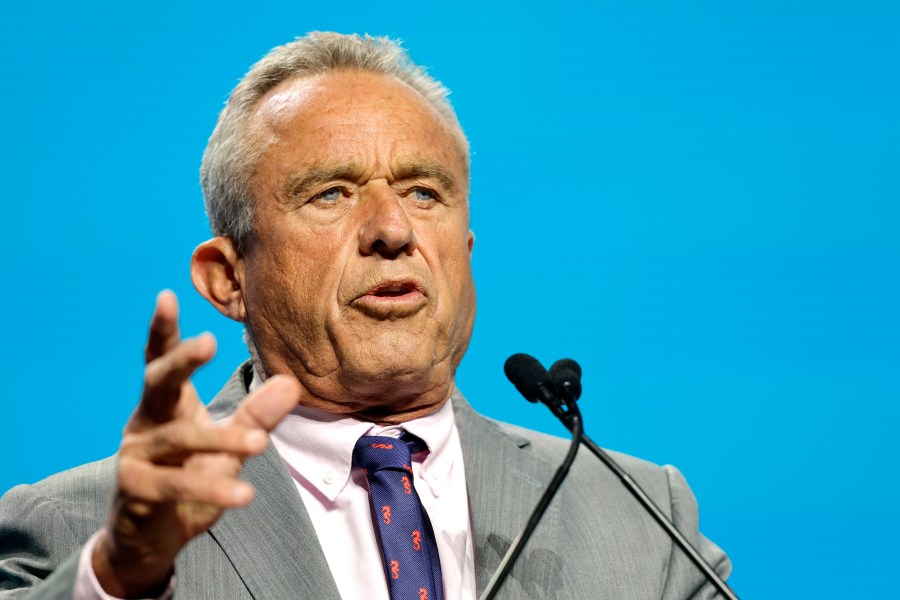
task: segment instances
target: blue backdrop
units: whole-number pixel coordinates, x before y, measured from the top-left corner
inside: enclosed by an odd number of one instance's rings
[[[900,12],[893,2],[698,2],[547,4],[460,2],[439,6],[420,2],[262,3],[256,2],[4,3],[0,11],[2,153],[4,334],[0,490],[112,453],[139,392],[144,329],[157,291],[168,286],[181,296],[185,332],[213,331],[220,340],[220,356],[195,379],[206,399],[245,356],[238,327],[222,318],[193,291],[188,275],[188,255],[207,234],[197,173],[201,153],[228,92],[249,65],[275,45],[315,28],[395,35],[447,85],[473,147],[472,207],[479,309],[473,344],[457,378],[478,409],[492,416],[561,435],[548,412],[523,402],[502,375],[502,363],[511,352],[529,351],[549,363],[567,354],[585,366],[583,408],[589,433],[603,445],[682,468],[700,500],[702,527],[734,559],[733,587],[747,599],[891,597],[900,554],[896,464],[900,368]]]

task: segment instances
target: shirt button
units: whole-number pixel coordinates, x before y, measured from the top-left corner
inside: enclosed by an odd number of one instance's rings
[[[334,471],[328,469],[324,475],[323,479],[324,483],[330,485],[334,483],[336,479],[336,475]]]

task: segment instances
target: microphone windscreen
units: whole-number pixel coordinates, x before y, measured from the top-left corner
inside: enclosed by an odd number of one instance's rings
[[[541,396],[540,385],[549,383],[549,375],[546,370],[536,358],[524,353],[518,353],[509,357],[504,366],[504,371],[508,379],[525,398],[532,402],[537,402]]]
[[[566,358],[557,361],[552,365],[549,374],[556,389],[558,394],[564,394],[563,390],[568,389],[571,399],[576,400],[580,397],[582,390],[580,379],[582,371],[580,365],[573,359]]]
[[[550,376],[555,380],[557,379],[556,374],[566,370],[574,372],[577,378],[581,378],[582,374],[582,370],[579,364],[574,359],[568,358],[557,360],[550,368]]]

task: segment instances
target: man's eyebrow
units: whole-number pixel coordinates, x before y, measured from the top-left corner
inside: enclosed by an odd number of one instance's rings
[[[312,189],[326,182],[335,180],[358,181],[363,171],[361,165],[354,163],[315,165],[306,170],[295,173],[288,177],[285,188],[287,197],[292,198],[308,194]]]
[[[419,178],[437,180],[448,192],[458,192],[459,184],[450,169],[439,163],[428,160],[411,160],[400,163],[393,171],[395,179],[399,181]]]

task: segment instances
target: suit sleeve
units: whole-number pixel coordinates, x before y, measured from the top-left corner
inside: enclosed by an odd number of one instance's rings
[[[80,544],[54,501],[36,491],[30,486],[16,486],[0,499],[0,600],[27,598],[35,600],[72,598],[80,551]]]
[[[729,559],[723,551],[699,532],[699,519],[697,503],[694,495],[683,476],[674,466],[664,466],[668,481],[672,518],[676,527],[694,546],[720,577],[724,579],[730,575],[732,567]],[[663,594],[663,600],[707,600],[721,597],[715,588],[679,547],[673,541]]]

